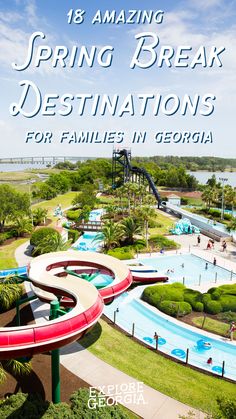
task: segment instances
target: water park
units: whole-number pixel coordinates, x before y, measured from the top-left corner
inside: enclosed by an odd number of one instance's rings
[[[129,411],[122,411],[118,417],[134,417],[131,412],[142,417],[154,417],[155,406],[154,399],[160,407],[165,396],[165,410],[168,403],[181,414],[186,414],[192,408],[200,415],[208,411],[207,401],[202,401],[204,391],[198,393],[198,401],[191,401],[195,397],[183,398],[182,392],[173,385],[171,389],[165,390],[164,381],[159,377],[146,377],[142,367],[139,373],[129,361],[133,350],[135,357],[142,357],[145,368],[150,372],[150,365],[159,365],[160,371],[170,370],[170,377],[176,374],[201,383],[206,390],[210,384],[215,388],[227,389],[227,394],[232,396],[236,375],[235,358],[236,348],[234,322],[236,307],[236,262],[229,257],[234,254],[233,235],[227,234],[216,225],[199,220],[199,216],[185,210],[181,219],[177,218],[182,210],[170,204],[165,204],[151,176],[146,169],[132,164],[129,152],[125,150],[116,150],[113,154],[113,175],[111,192],[102,194],[95,191],[81,192],[73,197],[72,205],[56,204],[50,210],[54,220],[53,227],[42,224],[31,233],[30,240],[25,240],[15,251],[18,267],[0,268],[0,286],[9,287],[13,285],[21,288],[21,293],[12,305],[16,310],[14,325],[5,324],[0,329],[0,356],[2,364],[13,359],[26,365],[40,354],[50,354],[51,364],[51,378],[47,378],[51,386],[51,400],[56,405],[60,405],[62,389],[61,375],[65,368],[91,386],[109,385],[109,381],[121,383],[130,379],[145,382],[144,393],[148,405],[127,404],[121,401]],[[92,206],[81,205],[84,192],[87,201],[96,193],[96,197]],[[25,305],[29,306],[34,320],[29,323],[24,315]],[[215,247],[207,251],[207,244],[213,233]],[[102,360],[103,373],[93,373]],[[117,204],[111,207],[110,201],[115,195]],[[121,172],[122,185],[117,177],[118,168]],[[227,251],[222,246],[223,238],[227,244]],[[209,226],[210,230],[208,237],[206,230]]]

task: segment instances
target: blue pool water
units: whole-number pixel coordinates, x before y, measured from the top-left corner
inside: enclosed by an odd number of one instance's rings
[[[187,351],[189,348],[189,364],[208,370],[219,375],[222,371],[223,361],[225,361],[225,376],[236,380],[236,366],[235,361],[236,351],[236,347],[231,343],[207,337],[202,333],[195,331],[185,327],[180,323],[176,323],[166,316],[160,315],[157,310],[153,310],[143,304],[137,297],[137,293],[145,287],[139,287],[133,292],[125,293],[120,296],[110,305],[105,307],[105,315],[113,320],[114,316],[114,312],[118,307],[120,311],[116,313],[116,323],[124,330],[131,332],[133,323],[135,324],[135,337],[153,347],[155,347],[154,333],[157,333],[159,340],[159,350],[177,359],[185,360]],[[202,340],[211,344],[206,349],[200,344]],[[207,365],[207,358],[212,357],[213,361],[212,365]]]
[[[96,241],[97,232],[87,232],[80,236],[79,239],[73,244],[72,248],[76,250],[83,251],[94,251],[94,252],[98,251],[101,246],[101,241]]]
[[[96,210],[92,210],[89,215],[89,221],[100,221],[101,219],[102,214],[103,216],[104,210],[104,209],[94,209]]]
[[[200,280],[201,284],[205,282],[209,282],[209,287],[218,281],[227,281],[236,279],[236,274],[218,266],[214,266],[212,263],[208,262],[207,269],[205,269],[206,265],[206,261],[201,258],[191,254],[182,254],[184,255],[158,256],[160,257],[139,258],[137,261],[145,265],[150,265],[157,269],[158,271],[166,273],[168,269],[175,272],[167,272],[171,282],[177,282],[175,281],[183,282],[183,278],[184,276],[185,285],[189,286],[194,285],[198,285]]]

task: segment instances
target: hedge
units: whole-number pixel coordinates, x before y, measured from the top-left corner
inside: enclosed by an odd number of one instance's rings
[[[121,260],[126,260],[135,258],[134,257],[134,251],[131,247],[127,246],[119,248],[116,248],[112,249],[107,252],[107,254]]]
[[[207,301],[204,305],[204,309],[206,313],[211,314],[217,314],[221,312],[222,312],[222,306],[219,301],[211,300],[209,301]]]
[[[35,247],[32,253],[35,257],[36,256],[41,254],[41,249],[39,250],[38,248],[40,247],[41,243],[45,243],[47,240],[47,238],[52,238],[52,236],[58,237],[59,238],[60,237],[60,233],[56,230],[54,228],[48,227],[43,227],[33,232],[32,236],[31,234],[30,244]]]
[[[62,402],[54,405],[53,403],[43,400],[38,394],[30,394],[18,393],[0,401],[0,415],[1,419],[6,419],[11,417],[11,419],[29,418],[40,419],[50,419],[54,418],[61,419],[89,418],[98,419],[102,418],[107,419],[111,418],[118,419],[128,419],[127,415],[121,407],[117,405],[111,406],[101,406],[103,407],[96,406],[96,409],[89,408],[89,390],[86,388],[82,388],[72,394],[70,399],[71,405]],[[96,403],[100,400],[96,397]]]
[[[228,311],[236,312],[236,284],[228,285],[222,285],[224,286],[210,288],[207,293],[202,294],[198,291],[187,288],[182,283],[173,283],[175,284],[159,285],[146,287],[142,295],[142,299],[152,305],[169,315],[176,316],[176,308],[178,304],[183,308],[182,313],[178,315],[183,315],[191,312],[189,306],[195,311],[200,312],[206,311],[204,312],[211,314],[217,314]],[[186,307],[183,303],[187,303]]]
[[[161,248],[168,249],[175,249],[180,247],[179,243],[178,245],[174,240],[171,240],[164,236],[160,235],[153,235],[155,236],[151,236],[149,240],[149,244],[151,245],[151,244],[159,248],[160,250]]]
[[[78,239],[80,235],[79,231],[78,230],[70,229],[68,231],[68,240],[71,240],[72,243],[75,243]]]
[[[192,312],[192,308],[190,304],[184,301],[180,302],[169,301],[165,300],[166,301],[162,301],[159,306],[160,310],[169,315],[174,316],[172,317],[182,316],[186,315]]]
[[[78,221],[82,211],[81,209],[76,209],[78,210],[69,210],[66,212],[66,216],[69,220],[74,221]]]

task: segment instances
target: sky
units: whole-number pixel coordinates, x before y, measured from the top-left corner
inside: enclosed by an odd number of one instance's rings
[[[218,0],[132,1],[118,1],[32,0],[0,0],[0,142],[0,157],[51,156],[111,156],[113,148],[131,148],[132,155],[140,156],[163,155],[236,157],[235,135],[236,85],[236,0]],[[12,105],[20,103],[23,87],[19,84],[24,80],[30,81],[41,94],[43,104],[46,95],[57,95],[49,100],[55,115],[42,115],[42,106],[33,117],[25,117],[21,111],[15,116],[11,114]],[[149,23],[92,23],[99,9],[104,16],[105,10],[114,11],[117,18],[122,11],[127,19],[131,10],[137,11],[133,19],[145,11],[164,11],[161,24],[153,20]],[[69,54],[64,69],[59,64],[53,68],[51,58],[35,66],[39,46],[48,45],[54,53],[56,46],[68,47]],[[225,47],[220,56],[221,67],[215,59],[211,67],[198,64],[193,68],[189,66],[202,45],[208,61],[212,47]],[[137,35],[149,32],[152,36],[143,38],[145,48],[156,35],[160,43],[152,49],[158,60],[148,67],[151,53],[141,51],[135,66],[130,68],[139,44]],[[90,52],[92,47],[97,49],[92,67],[84,61],[81,66],[69,67],[69,59],[75,45],[79,54],[84,45]],[[114,99],[119,95],[116,110],[112,116],[106,108],[103,116],[99,105],[94,116],[92,104],[97,94],[101,102],[104,94]],[[35,32],[42,32],[46,39],[36,38],[31,63],[25,70],[18,71],[11,65],[23,66],[26,60],[30,37]],[[98,52],[107,45],[113,48],[111,66],[99,65]],[[22,108],[25,113],[31,114],[36,106],[35,92],[30,87]],[[183,116],[181,112],[185,94],[193,100],[196,96],[199,100],[195,116],[188,108]],[[191,51],[185,52],[190,57],[180,62],[188,63],[187,67],[174,66],[174,61],[179,47],[191,47]],[[158,62],[163,47],[169,47],[174,55],[169,68],[165,62],[161,68]],[[67,101],[74,107],[69,115],[61,115],[59,110],[66,111],[60,100],[66,93],[76,98]],[[202,104],[203,97],[210,94],[216,98],[210,101],[214,106],[211,115],[202,115],[208,108]],[[139,95],[153,95],[153,99],[148,99],[144,115],[141,115]],[[93,136],[93,143],[76,143],[74,139],[82,133]],[[80,99],[74,96],[86,94],[92,97],[86,101],[83,114],[79,114]],[[72,21],[78,7],[84,11],[82,23]],[[161,104],[157,115],[153,115],[154,103],[161,96]],[[130,105],[124,100],[132,94],[134,110],[132,116]],[[178,99],[181,107],[172,115],[167,115],[173,108]],[[138,144],[132,138],[140,132],[144,135]],[[198,132],[202,133],[203,139],[212,141],[196,142]],[[45,132],[51,133],[51,143],[46,139]],[[38,132],[37,141],[44,135],[42,142],[36,142],[34,133]],[[189,139],[183,142],[185,132],[189,132]],[[103,55],[104,62],[108,54]],[[144,64],[148,68],[139,68]],[[95,143],[94,138],[101,142]]]

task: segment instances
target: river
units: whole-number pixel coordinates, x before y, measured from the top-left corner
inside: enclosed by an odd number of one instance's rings
[[[216,172],[200,171],[196,171],[194,172],[187,172],[190,174],[196,177],[196,178],[200,183],[205,184],[209,178],[211,178],[213,174],[216,176],[218,182],[220,177],[228,179],[225,183],[225,184],[229,184],[234,187],[236,187],[236,172]],[[0,164],[0,172],[7,172],[22,171],[24,170],[46,168],[46,164]]]
[[[196,177],[196,178],[201,184],[205,184],[209,178],[210,178],[214,175],[215,175],[218,182],[221,180],[218,178],[223,178],[228,180],[224,182],[226,183],[224,184],[228,184],[232,186],[232,187],[236,187],[236,172],[213,172],[201,171],[197,171],[195,172],[187,172],[190,174]]]

